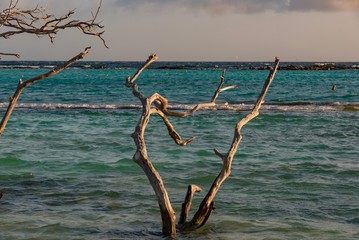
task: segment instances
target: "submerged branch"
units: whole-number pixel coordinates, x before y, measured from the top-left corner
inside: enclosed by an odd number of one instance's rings
[[[262,91],[259,96],[257,100],[255,105],[252,110],[248,115],[238,122],[236,126],[234,135],[231,146],[226,154],[221,154],[216,148],[215,151],[216,155],[220,157],[223,161],[223,165],[221,170],[219,174],[214,181],[210,189],[205,197],[202,201],[198,210],[195,214],[191,221],[187,223],[186,228],[194,228],[202,226],[207,220],[213,209],[213,200],[221,185],[228,177],[230,174],[232,161],[237,150],[238,146],[241,141],[242,137],[241,132],[241,128],[251,120],[259,115],[259,110],[264,100],[270,85],[273,80],[279,64],[279,60],[277,57],[275,60],[273,69],[270,72],[267,79],[264,84]]]
[[[133,160],[142,168],[148,179],[156,195],[157,199],[160,209],[162,221],[162,230],[163,234],[167,237],[174,238],[176,231],[176,216],[171,204],[166,188],[164,186],[163,180],[158,172],[152,164],[150,159],[147,153],[147,149],[144,137],[145,130],[149,121],[151,114],[156,113],[151,107],[152,103],[155,99],[154,97],[150,98],[145,98],[145,96],[138,90],[138,86],[134,82],[143,70],[149,66],[153,62],[157,59],[157,55],[152,54],[142,67],[138,70],[132,78],[128,77],[125,84],[128,88],[132,88],[133,93],[141,102],[143,107],[141,116],[133,134],[132,135],[137,148],[135,155],[133,156]]]
[[[183,141],[181,137],[169,120],[168,116],[181,117],[186,117],[203,108],[217,106],[216,100],[221,92],[238,87],[234,85],[223,88],[224,80],[224,71],[223,71],[220,82],[210,102],[208,103],[202,103],[187,111],[181,112],[173,112],[168,110],[168,100],[156,92],[151,97],[147,98],[139,91],[135,81],[144,69],[145,69],[157,59],[157,55],[151,54],[148,59],[132,78],[128,77],[125,84],[128,88],[132,88],[133,93],[141,102],[143,107],[141,116],[137,125],[135,131],[132,135],[137,148],[135,155],[133,156],[133,160],[142,167],[157,197],[161,212],[163,229],[163,234],[168,237],[174,238],[176,231],[175,221],[176,217],[161,177],[152,164],[148,155],[144,136],[145,130],[150,119],[151,114],[158,114],[162,119],[172,139],[179,145],[188,145],[194,138]],[[179,223],[179,229],[185,230],[199,227],[206,223],[214,209],[214,202],[213,200],[221,185],[228,177],[230,173],[232,161],[242,137],[240,133],[240,128],[260,113],[258,112],[278,67],[279,59],[276,59],[273,69],[269,75],[255,106],[249,114],[237,124],[231,147],[226,154],[222,154],[218,150],[214,150],[215,154],[221,158],[223,162],[222,169],[214,181],[209,191],[201,203],[198,210],[190,221],[187,220],[195,192],[200,192],[201,190],[197,185],[189,185],[187,192],[182,208]]]
[[[202,190],[201,188],[196,185],[192,185],[194,184],[188,186],[187,193],[185,197],[184,203],[182,204],[182,208],[179,222],[177,223],[181,226],[186,222],[188,217],[189,213],[192,203],[194,195],[197,192],[201,192]]]
[[[141,166],[149,180],[157,198],[160,208],[162,218],[163,230],[163,235],[173,237],[176,232],[176,225],[175,221],[176,217],[160,174],[157,171],[152,164],[148,155],[144,137],[145,130],[149,121],[151,114],[158,114],[162,119],[172,139],[179,145],[186,145],[193,141],[193,137],[185,141],[183,141],[181,137],[167,117],[170,116],[174,116],[181,117],[189,115],[202,108],[216,106],[215,101],[221,91],[225,91],[222,88],[224,80],[224,72],[222,75],[221,81],[215,93],[215,97],[208,103],[198,104],[193,110],[186,112],[173,114],[167,110],[168,104],[168,100],[159,94],[155,93],[151,97],[147,98],[139,91],[138,86],[135,82],[142,72],[142,71],[159,58],[155,54],[151,54],[147,60],[137,71],[133,76],[127,78],[125,84],[128,88],[132,88],[133,95],[137,97],[142,102],[142,113],[134,133],[132,135],[137,148],[137,150],[133,158],[134,161]],[[186,218],[186,210],[188,213],[191,204],[187,201],[181,221]],[[188,201],[192,201],[193,196],[189,195]],[[197,187],[194,192],[199,191],[199,187]],[[226,89],[234,88],[234,86],[228,88]]]

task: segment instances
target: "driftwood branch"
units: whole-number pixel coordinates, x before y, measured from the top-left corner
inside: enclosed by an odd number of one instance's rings
[[[168,194],[161,177],[157,171],[152,164],[150,159],[148,155],[144,137],[144,133],[150,118],[151,112],[151,104],[154,99],[145,98],[143,94],[139,92],[138,87],[134,82],[143,70],[158,58],[154,53],[148,59],[145,63],[135,74],[132,78],[128,78],[125,85],[133,90],[133,94],[141,101],[143,107],[141,116],[137,125],[135,131],[132,136],[137,147],[137,151],[133,157],[133,160],[143,169],[153,188],[155,192],[160,209],[162,220],[163,226],[162,231],[165,235],[170,237],[174,237],[176,232],[176,219],[175,212],[172,207],[169,198]]]
[[[137,79],[142,72],[144,70],[150,65],[158,59],[158,56],[155,54],[151,54],[146,61],[137,71],[131,79],[130,76],[127,80],[127,84],[132,83],[134,83],[135,79],[136,81]],[[128,85],[126,86],[130,87],[132,86]]]
[[[134,132],[132,135],[137,148],[136,152],[133,157],[134,161],[141,166],[149,180],[158,200],[162,218],[163,230],[163,234],[168,237],[174,238],[176,231],[176,217],[162,179],[160,175],[153,165],[148,155],[144,136],[145,130],[152,114],[156,114],[160,116],[165,124],[172,139],[179,145],[188,145],[194,138],[183,141],[181,137],[174,128],[168,118],[169,116],[178,117],[185,117],[190,115],[199,110],[204,108],[217,106],[216,101],[220,93],[229,89],[238,88],[235,85],[223,88],[224,80],[224,70],[219,85],[212,98],[209,103],[202,103],[187,111],[181,112],[176,112],[168,110],[169,104],[167,99],[157,93],[148,98],[139,91],[138,86],[135,82],[143,70],[147,68],[152,63],[157,60],[157,56],[152,54],[139,70],[135,73],[133,77],[128,77],[125,84],[128,88],[132,88],[133,94],[142,102],[142,113]],[[221,158],[223,162],[222,170],[214,181],[209,191],[201,203],[198,210],[191,220],[187,221],[192,202],[195,192],[200,192],[201,190],[198,186],[194,185],[189,186],[182,208],[181,214],[178,225],[181,230],[185,230],[199,227],[205,224],[214,209],[214,204],[213,200],[221,185],[229,175],[233,158],[242,137],[240,131],[243,126],[252,119],[259,114],[259,109],[268,90],[269,86],[273,79],[280,60],[276,59],[275,64],[251,113],[249,114],[237,124],[232,144],[227,154],[223,154],[215,149],[215,154]]]
[[[98,37],[103,43],[105,47],[108,47],[104,38],[103,37],[104,32],[103,30],[104,26],[99,22],[97,22],[98,14],[102,4],[102,0],[101,1],[95,13],[92,13],[92,18],[86,21],[81,21],[77,19],[72,19],[75,12],[73,9],[66,14],[59,17],[47,13],[46,9],[40,6],[36,6],[35,8],[25,10],[17,8],[18,1],[10,1],[8,8],[0,11],[0,29],[4,30],[0,32],[0,38],[8,39],[12,36],[20,34],[25,34],[35,35],[39,37],[44,36],[49,37],[50,41],[53,43],[59,31],[67,29],[78,29],[84,34]],[[11,54],[16,56],[16,54]]]
[[[184,203],[182,204],[182,208],[179,222],[178,223],[179,225],[183,225],[187,220],[192,203],[194,196],[195,193],[197,192],[201,192],[202,190],[201,188],[196,185],[189,185],[188,188]]]
[[[267,79],[264,84],[263,88],[251,112],[245,117],[237,123],[235,130],[234,135],[231,146],[226,154],[222,154],[217,150],[215,148],[215,154],[221,158],[223,162],[222,168],[219,174],[214,181],[209,191],[201,203],[199,208],[190,222],[185,223],[185,228],[193,228],[201,226],[207,220],[213,209],[213,200],[221,185],[228,177],[230,174],[232,161],[237,150],[238,146],[241,141],[242,137],[241,132],[242,127],[254,118],[259,115],[259,110],[263,102],[269,88],[269,87],[273,80],[279,64],[279,59],[276,57],[273,69],[271,70]]]
[[[224,87],[226,88],[222,88],[222,87],[224,83],[225,73],[225,69],[224,71],[223,69],[222,74],[220,78],[220,82],[218,87],[213,96],[211,100],[211,103],[214,103],[218,97],[221,92],[231,89],[236,88],[237,88],[239,87],[235,85]]]
[[[80,60],[83,59],[86,54],[90,51],[90,47],[87,47],[84,51],[77,55],[60,66],[55,68],[48,72],[27,80],[23,82],[20,78],[17,88],[14,94],[9,99],[9,104],[7,109],[0,123],[0,135],[2,135],[4,131],[8,121],[12,113],[21,94],[25,88],[39,81],[52,76],[60,72],[71,65]]]
[[[231,89],[238,88],[238,86],[234,85],[223,88],[222,88],[224,81],[224,75],[225,71],[223,71],[221,77],[221,79],[216,91],[215,91],[213,96],[210,102],[197,104],[196,106],[191,109],[187,111],[179,112],[171,111],[168,109],[169,105],[167,99],[163,98],[158,98],[156,103],[155,103],[157,108],[161,110],[166,116],[180,117],[184,117],[192,115],[194,113],[199,110],[204,108],[208,108],[218,106],[223,104],[217,104],[216,101],[220,93],[227,90]]]
[[[0,52],[0,58],[1,60],[1,56],[15,56],[16,58],[20,58],[20,55],[15,53],[4,53]]]
[[[163,112],[156,109],[152,109],[152,113],[155,113],[159,115],[162,119],[167,128],[168,132],[171,137],[175,142],[178,145],[184,146],[187,145],[192,142],[195,138],[196,137],[192,137],[188,139],[185,141],[182,140],[182,138],[171,123],[167,117]]]
[[[204,108],[214,107],[215,106],[220,105],[215,102],[221,92],[238,87],[234,85],[223,88],[222,87],[224,83],[224,76],[225,70],[222,73],[220,82],[210,102],[208,103],[201,103],[196,105],[195,107],[188,111],[182,112],[173,112],[168,110],[169,103],[167,99],[157,93],[153,94],[151,98],[152,98],[151,104],[153,103],[157,108],[152,110],[152,111],[160,116],[167,127],[169,134],[176,143],[177,144],[183,146],[187,145],[193,141],[196,137],[192,137],[184,142],[180,135],[176,131],[171,123],[168,118],[168,116],[181,117],[185,117],[191,115],[197,111]]]

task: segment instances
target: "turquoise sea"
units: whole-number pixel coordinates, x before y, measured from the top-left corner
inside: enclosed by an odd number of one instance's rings
[[[141,62],[83,62],[53,77],[32,85],[24,91],[0,141],[0,240],[25,239],[161,239],[161,219],[155,195],[142,170],[132,159],[135,149],[131,136],[141,112],[139,102],[123,84],[128,75],[132,76]],[[177,239],[321,239],[344,240],[359,239],[359,70],[313,71],[280,70],[275,77],[259,116],[243,128],[243,139],[234,160],[231,175],[215,197],[216,209],[204,227],[190,233],[178,233]],[[265,66],[271,63],[168,63],[162,62],[143,72],[137,82],[141,91],[148,95],[157,92],[168,98],[172,107],[179,110],[189,109],[198,103],[209,101],[219,82],[222,68],[227,68],[225,85],[238,84],[239,88],[221,93],[217,102],[228,102],[227,106],[197,112],[191,117],[171,119],[177,130],[185,139],[195,136],[196,140],[186,147],[176,146],[168,135],[166,128],[158,117],[153,116],[146,133],[149,155],[162,176],[178,218],[188,184],[198,184],[206,193],[221,167],[221,161],[213,152],[213,147],[226,152],[231,142],[235,125],[251,108],[268,74],[266,70],[254,70],[247,66]],[[15,90],[19,77],[26,79],[47,71],[57,62],[0,62],[0,116],[4,113],[9,97]],[[196,209],[204,193],[196,194],[192,209]],[[330,90],[336,84],[336,91]]]

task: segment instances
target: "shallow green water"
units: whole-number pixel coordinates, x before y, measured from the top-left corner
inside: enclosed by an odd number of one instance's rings
[[[0,231],[3,239],[41,238],[46,239],[76,238],[83,239],[113,238],[117,239],[134,238],[160,238],[161,223],[154,194],[141,170],[131,159],[134,149],[130,136],[138,112],[76,111],[62,111],[40,111],[32,114],[32,119],[20,125],[1,139],[0,180],[2,189]],[[197,232],[180,236],[181,239],[202,238],[215,238],[233,239],[241,235],[245,239],[296,239],[300,238],[339,239],[350,239],[358,236],[359,214],[358,203],[359,197],[358,178],[359,168],[357,157],[359,143],[358,136],[359,128],[358,123],[353,121],[354,113],[328,113],[324,114],[310,113],[265,113],[244,129],[244,138],[234,162],[231,176],[223,186],[216,198],[217,208],[206,227]],[[217,114],[199,113],[196,117],[177,120],[178,129],[186,136],[199,136],[196,142],[185,148],[178,147],[171,143],[158,120],[151,124],[147,136],[150,154],[163,177],[175,208],[178,212],[188,184],[195,183],[207,190],[220,168],[220,160],[211,152],[214,147],[224,151],[227,147],[232,134],[235,118],[243,114],[219,112]],[[26,118],[26,112],[20,112],[13,119],[14,123]]]
[[[14,113],[4,135],[0,139],[0,191],[4,194],[0,201],[0,239],[161,239],[161,223],[159,210],[153,191],[141,169],[131,159],[135,149],[131,136],[141,111],[131,105],[137,103],[120,83],[111,84],[113,75],[105,71],[70,70],[78,75],[101,79],[101,83],[93,82],[89,85],[82,84],[90,79],[83,77],[56,88],[56,82],[40,83],[25,93],[21,106]],[[298,87],[294,76],[300,73],[283,72],[278,74],[279,86],[274,83],[268,103],[273,105],[264,109],[260,116],[244,127],[243,132],[244,137],[234,160],[230,178],[224,183],[215,200],[216,209],[205,226],[191,233],[178,233],[179,239],[359,239],[359,132],[358,111],[326,110],[329,91],[320,98],[305,91],[293,92],[291,88]],[[251,104],[257,83],[243,87],[249,93],[240,97],[238,109],[230,109],[197,112],[193,117],[173,119],[173,123],[184,138],[198,137],[189,147],[178,147],[172,142],[160,120],[153,116],[146,133],[149,153],[156,167],[162,175],[174,208],[178,214],[188,184],[197,184],[207,191],[221,167],[221,161],[213,152],[214,147],[223,152],[228,149],[236,122],[247,112],[240,108],[241,97],[246,99],[245,109]],[[185,108],[202,99],[202,95],[193,85],[184,89],[186,77],[201,76],[201,72],[181,72],[173,78],[179,78],[175,84],[165,78],[172,71],[152,71],[155,79],[164,74],[160,82],[143,87],[148,91],[159,88],[159,92],[169,90],[179,108]],[[334,99],[331,106],[341,103],[358,102],[358,90],[346,86],[346,90]],[[314,82],[312,87],[322,84],[317,79],[319,72],[301,72],[306,78],[307,83]],[[233,74],[231,79],[251,79],[264,73],[250,72]],[[203,193],[195,198],[193,208],[197,207]],[[217,72],[209,71],[204,74],[215,79]],[[77,98],[90,105],[74,105]],[[181,96],[193,96],[182,105]],[[355,77],[358,85],[358,73],[350,71],[351,78]],[[285,105],[275,105],[287,95]],[[323,72],[322,81],[328,81],[329,74]],[[71,86],[82,94],[70,94]],[[231,91],[226,100],[233,100],[234,95]],[[303,100],[310,104],[291,104]],[[118,74],[127,75],[130,69]],[[203,96],[211,96],[211,89]],[[58,79],[69,77],[65,74]],[[322,104],[315,105],[316,100]]]

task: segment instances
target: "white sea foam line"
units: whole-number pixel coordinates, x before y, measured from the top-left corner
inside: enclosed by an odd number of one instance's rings
[[[142,107],[138,104],[95,104],[85,103],[81,104],[53,103],[21,103],[16,105],[19,108],[42,109],[112,109],[135,108],[139,108]],[[265,104],[262,106],[262,110],[285,111],[318,111],[322,112],[335,111],[341,111],[347,106],[357,108],[359,108],[359,103],[337,103],[329,105],[325,103],[318,104],[292,105],[290,103],[287,105],[277,105]],[[229,104],[227,105],[221,105],[214,108],[208,108],[208,110],[220,110],[241,111],[245,111],[250,110],[253,106],[253,104]],[[176,104],[168,106],[171,110],[188,110],[193,108],[196,104]],[[0,103],[0,108],[7,108],[8,104],[7,102]]]

